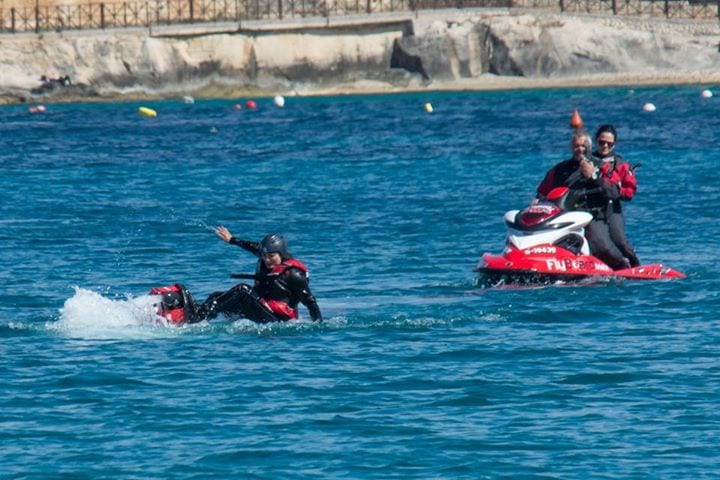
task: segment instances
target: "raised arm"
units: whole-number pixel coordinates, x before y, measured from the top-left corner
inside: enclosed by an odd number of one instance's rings
[[[235,238],[229,230],[224,226],[219,226],[215,228],[215,232],[219,238],[227,243],[238,246],[258,257],[260,253],[260,246],[259,242],[254,242]]]

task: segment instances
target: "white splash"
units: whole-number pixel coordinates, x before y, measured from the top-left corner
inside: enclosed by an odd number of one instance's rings
[[[74,295],[65,301],[64,305],[60,310],[60,317],[58,321],[48,324],[48,328],[58,331],[62,335],[75,338],[112,339],[137,338],[154,338],[171,336],[178,328],[170,328],[162,317],[156,315],[153,307],[159,300],[158,296],[145,295],[125,300],[114,300],[104,297],[98,293],[82,288],[76,287]]]

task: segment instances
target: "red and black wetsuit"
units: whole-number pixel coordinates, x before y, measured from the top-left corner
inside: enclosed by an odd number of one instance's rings
[[[632,168],[621,156],[614,153],[606,157],[601,157],[598,152],[594,152],[592,158],[593,162],[599,170],[601,182],[603,189],[596,200],[600,208],[604,208],[604,214],[611,239],[617,247],[628,260],[631,266],[639,266],[640,262],[635,253],[634,248],[627,237],[625,231],[625,224],[621,202],[632,200],[637,190],[637,181]]]
[[[269,269],[262,260],[258,260],[255,276],[255,282],[252,288],[244,284],[240,284],[227,291],[211,294],[200,308],[198,316],[202,318],[210,318],[220,313],[236,314],[257,322],[284,321],[298,318],[297,304],[301,303],[306,306],[313,321],[321,321],[322,317],[318,304],[309,287],[307,267],[299,260],[292,258],[284,258],[282,263]],[[241,247],[256,256],[260,256],[260,243],[232,238],[230,243]]]
[[[554,187],[565,186],[571,189],[585,189],[593,192],[587,195],[581,208],[593,214],[593,220],[585,229],[592,253],[613,269],[629,268],[631,262],[636,261],[631,245],[626,241],[627,250],[621,250],[615,242],[611,233],[609,219],[613,218],[613,224],[623,217],[608,215],[621,208],[619,200],[632,198],[636,187],[630,166],[620,158],[613,170],[608,164],[601,164],[600,160],[594,158],[590,160],[599,168],[597,174],[591,178],[586,178],[581,174],[579,162],[573,158],[559,163],[549,170],[537,188],[538,198],[544,198]],[[624,225],[622,230],[624,238]]]
[[[574,189],[583,188],[592,188],[590,181],[582,176],[580,170],[580,163],[572,157],[571,159],[563,161],[557,164],[547,172],[543,180],[537,188],[538,198],[544,198],[553,189],[557,187],[564,186]]]

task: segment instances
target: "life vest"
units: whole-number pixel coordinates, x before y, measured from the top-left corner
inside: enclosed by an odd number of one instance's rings
[[[600,171],[602,177],[609,182],[618,186],[621,199],[625,201],[630,201],[633,197],[637,190],[637,180],[629,163],[624,160],[618,155],[614,155],[612,160],[608,161],[604,161]]]
[[[308,268],[300,261],[296,259],[292,258],[284,261],[278,265],[274,266],[270,271],[271,274],[280,274],[284,273],[287,269],[292,268],[297,268],[306,273],[308,272]]]
[[[284,281],[284,276],[287,271],[292,268],[299,269],[307,275],[308,269],[302,262],[296,259],[287,259],[278,265],[274,266],[262,276],[265,278],[256,281],[256,288],[260,295],[260,301],[275,314],[287,319],[298,319],[298,313],[297,305],[299,302],[297,293],[292,291]]]

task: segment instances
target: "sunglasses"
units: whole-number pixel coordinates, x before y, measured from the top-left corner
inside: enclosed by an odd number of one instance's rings
[[[614,146],[615,142],[602,140],[598,140],[598,144],[602,146],[606,146],[610,147]]]

